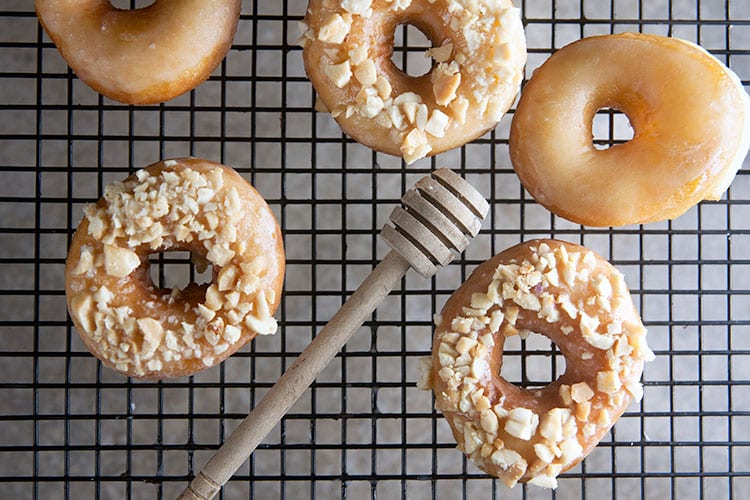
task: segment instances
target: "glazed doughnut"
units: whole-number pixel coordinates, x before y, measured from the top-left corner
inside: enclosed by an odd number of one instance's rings
[[[654,358],[645,340],[646,332],[635,309],[622,275],[605,260],[583,247],[555,240],[537,240],[518,245],[506,250],[479,266],[470,277],[450,298],[437,318],[432,357],[420,388],[433,387],[437,408],[443,413],[461,450],[481,469],[499,478],[511,488],[519,481],[551,488],[557,487],[556,476],[581,461],[612,426],[632,400],[642,397],[641,376],[644,362]],[[539,390],[529,390],[511,384],[499,375],[505,337],[538,332],[556,344],[566,359],[566,371],[556,380]]]
[[[538,69],[525,87],[512,123],[510,135],[510,154],[513,165],[523,185],[538,202],[553,212],[574,222],[595,226],[614,226],[649,222],[675,218],[703,199],[717,200],[728,187],[741,165],[750,145],[750,100],[737,76],[705,50],[687,41],[653,35],[625,33],[586,38],[573,43],[556,52]],[[634,130],[633,139],[604,150],[596,150],[592,140],[592,123],[596,110],[613,107],[627,115]]]
[[[152,104],[169,100],[194,88],[207,79],[229,50],[238,24],[241,4],[240,0],[157,0],[148,7],[132,10],[118,10],[107,0],[35,0],[38,19],[68,64],[80,79],[96,91],[113,100],[131,104]]]
[[[306,71],[324,107],[330,110],[344,132],[368,147],[403,158],[408,163],[467,143],[494,127],[513,102],[518,91],[526,58],[525,38],[519,11],[510,0],[483,2],[466,0],[310,0],[307,14],[300,27],[303,34],[300,39]],[[401,24],[411,24],[421,30],[434,45],[427,53],[435,61],[430,72],[418,77],[409,76],[394,65],[391,59],[395,28]]]
[[[188,375],[219,363],[256,336],[276,333],[277,326],[273,315],[279,303],[285,267],[282,237],[276,219],[263,198],[234,169],[205,160],[189,158],[158,162],[105,188],[104,195],[97,203],[86,207],[84,218],[73,236],[66,263],[66,297],[70,315],[86,347],[105,364],[124,374],[144,378],[161,378]],[[155,286],[149,275],[149,254],[174,250],[190,251],[198,268],[212,264],[214,277],[210,284],[190,284],[184,289],[160,289]]]

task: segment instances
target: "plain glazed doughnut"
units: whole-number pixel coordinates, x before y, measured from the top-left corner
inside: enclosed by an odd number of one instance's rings
[[[190,374],[219,363],[259,334],[264,335],[275,333],[277,326],[273,315],[279,303],[285,267],[282,237],[276,219],[263,198],[234,169],[205,160],[191,158],[162,161],[137,172],[123,181],[107,186],[101,199],[85,209],[85,215],[73,237],[66,262],[66,297],[70,315],[86,347],[105,364],[124,374],[145,378],[177,377]],[[190,283],[184,290],[156,288],[150,277],[148,254],[171,250],[191,251],[198,268],[212,264],[213,278],[211,285]]]
[[[35,0],[35,7],[40,22],[68,64],[80,79],[96,91],[114,100],[131,104],[152,104],[169,100],[194,88],[207,79],[229,50],[238,24],[241,4],[240,0],[157,0],[148,7],[132,10],[118,10],[107,0]]]
[[[514,101],[521,81],[526,60],[526,45],[519,11],[510,0],[479,2],[472,0],[311,0],[305,19],[301,24],[303,55],[306,71],[323,105],[329,110],[345,132],[361,143],[376,150],[404,158],[407,163],[460,146],[480,136],[495,126]],[[431,71],[419,77],[409,76],[394,65],[391,59],[395,28],[401,24],[412,24],[421,30],[435,45],[427,54],[435,60]]]
[[[437,408],[443,413],[461,450],[481,469],[499,478],[510,488],[520,481],[554,489],[557,475],[578,463],[587,455],[616,421],[633,399],[639,400],[643,394],[640,380],[644,362],[654,358],[646,343],[646,332],[636,311],[622,275],[609,263],[584,247],[556,240],[536,240],[509,248],[479,266],[465,283],[450,297],[436,321],[432,358],[420,387],[433,387]],[[499,376],[505,337],[536,332],[546,336],[558,346],[566,361],[565,374],[540,390],[528,390],[512,384]]]
[[[538,69],[523,90],[510,132],[510,154],[513,165],[523,185],[538,202],[553,212],[574,222],[595,226],[617,226],[675,218],[700,201],[719,199],[730,184],[750,147],[750,99],[736,75],[702,48],[682,40],[653,35],[626,33],[586,38],[568,45],[554,54]],[[631,141],[598,151],[592,142],[592,122],[596,110],[611,108],[624,112],[635,131]]]

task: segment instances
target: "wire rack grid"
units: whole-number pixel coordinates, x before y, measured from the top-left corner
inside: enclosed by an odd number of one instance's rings
[[[0,466],[3,498],[173,498],[387,251],[377,234],[402,193],[429,170],[446,165],[463,174],[492,201],[492,212],[469,251],[430,281],[409,274],[224,489],[223,498],[645,498],[742,498],[750,488],[750,181],[746,163],[723,200],[699,205],[675,221],[607,229],[581,227],[549,214],[523,191],[509,163],[506,145],[512,110],[494,131],[463,147],[405,167],[400,160],[370,150],[345,137],[328,115],[314,112],[314,92],[303,71],[296,24],[307,6],[303,0],[244,2],[237,37],[226,59],[207,82],[188,94],[158,106],[129,107],[101,97],[76,79],[36,21],[31,2],[11,0],[0,3]],[[632,406],[589,457],[561,478],[557,492],[522,486],[510,491],[465,461],[428,393],[416,390],[417,362],[431,347],[431,318],[474,266],[507,246],[536,237],[554,237],[584,244],[608,258],[625,273],[658,358],[646,368],[644,402]],[[104,185],[160,158],[196,155],[234,166],[268,199],[283,229],[289,264],[278,335],[257,340],[219,366],[192,377],[158,382],[133,382],[103,367],[84,349],[66,313],[63,272],[67,246],[85,205],[99,198]],[[585,35],[638,30],[698,41],[737,72],[746,86],[750,80],[750,3],[737,0],[528,0],[520,2],[529,45],[527,76],[555,50]],[[564,361],[551,343],[536,335],[507,347],[502,375],[524,386],[542,386],[563,371]],[[153,280],[169,286],[200,279],[183,253],[168,253],[152,257]],[[395,60],[413,73],[427,70],[423,52],[429,43],[413,28],[397,29]],[[595,139],[602,147],[626,140],[630,134],[625,116],[606,110],[595,117]],[[120,7],[140,6],[145,2],[118,1]]]

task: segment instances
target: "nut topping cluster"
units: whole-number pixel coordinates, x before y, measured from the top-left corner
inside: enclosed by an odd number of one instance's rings
[[[470,304],[462,306],[458,315],[451,318],[438,317],[433,358],[422,361],[419,387],[427,390],[434,388],[438,407],[450,421],[458,440],[458,447],[482,469],[494,471],[510,487],[521,479],[540,486],[555,488],[557,475],[579,461],[594,435],[605,433],[631,399],[641,400],[643,391],[639,380],[644,363],[654,357],[645,340],[646,332],[636,315],[622,275],[613,268],[611,273],[604,273],[594,254],[588,251],[569,252],[564,244],[549,245],[543,242],[530,248],[530,257],[497,266],[486,291],[471,294]],[[567,343],[575,343],[583,361],[567,358],[568,363],[596,363],[591,379],[559,384],[555,394],[546,394],[556,383],[530,396],[545,400],[537,405],[545,411],[516,405],[502,389],[508,383],[492,372],[492,352],[498,336],[528,335],[526,324],[535,322],[559,329],[559,344],[565,353]]]
[[[159,372],[165,364],[199,358],[205,366],[212,366],[218,357],[250,332],[263,335],[275,333],[277,326],[270,309],[276,301],[273,291],[261,286],[269,265],[274,265],[266,255],[248,252],[248,241],[238,236],[246,217],[254,215],[255,209],[242,198],[221,167],[193,169],[190,164],[167,159],[160,169],[141,170],[126,180],[107,186],[101,202],[88,206],[79,232],[84,241],[69,257],[69,301],[71,314],[83,336],[96,346],[104,361],[122,372],[143,376]],[[155,287],[148,276],[147,254],[171,249],[190,250],[200,263],[214,265],[214,281],[197,294],[193,283],[185,290],[160,290]]]
[[[387,25],[386,18],[408,10],[413,4],[412,0],[321,0],[322,16],[307,16],[300,24],[300,44],[305,48],[313,42],[325,44],[322,71],[330,82],[339,89],[351,88],[347,98],[329,109],[333,116],[349,118],[356,115],[369,119],[377,126],[390,131],[391,140],[400,146],[401,154],[407,163],[411,163],[433,152],[434,140],[445,137],[448,132],[460,128],[466,123],[468,109],[475,110],[475,116],[488,123],[485,130],[497,123],[508,107],[508,92],[514,95],[521,80],[526,51],[511,47],[511,43],[524,42],[519,10],[508,0],[427,0],[438,12],[446,38],[425,53],[435,61],[430,76],[430,95],[423,95],[416,89],[396,92],[383,67],[390,62],[379,60],[378,29],[370,29],[368,25]],[[354,33],[358,34],[355,42],[348,39]]]

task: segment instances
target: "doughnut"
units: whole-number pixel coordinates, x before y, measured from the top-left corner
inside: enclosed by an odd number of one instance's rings
[[[750,100],[739,79],[733,72],[699,46],[683,40],[647,34],[626,33],[584,38],[557,51],[538,69],[523,90],[510,130],[510,155],[513,166],[524,186],[539,203],[555,213],[574,222],[594,226],[614,226],[645,223],[676,218],[701,200],[718,200],[729,186],[750,147]],[[592,123],[595,113],[604,107],[622,111],[630,121],[634,134],[632,140],[598,151],[593,144]]]
[[[643,392],[640,382],[644,362],[654,358],[646,343],[646,332],[636,311],[622,275],[609,263],[584,247],[556,240],[537,240],[510,247],[479,266],[465,283],[453,293],[436,319],[432,358],[426,358],[420,388],[433,389],[437,407],[446,419],[461,450],[481,469],[499,478],[511,488],[519,481],[553,489],[557,486],[556,476],[582,460],[595,446],[633,400],[640,400]],[[526,389],[512,384],[499,375],[505,338],[516,335],[524,337],[531,332],[539,332],[556,344],[566,359],[565,374],[541,389]]]
[[[467,143],[493,128],[512,104],[519,89],[526,60],[526,46],[520,12],[509,0],[482,2],[467,0],[310,0],[308,11],[300,26],[305,69],[324,108],[329,110],[344,132],[370,148],[403,158],[408,163]],[[395,28],[401,24],[410,24],[421,30],[434,45],[426,54],[433,59],[432,70],[421,76],[410,76],[395,66],[392,59]]]
[[[138,171],[123,181],[107,186],[101,199],[85,208],[83,219],[72,238],[65,268],[67,305],[72,320],[85,346],[106,365],[126,375],[141,378],[160,378],[184,376],[218,364],[256,336],[276,333],[277,324],[273,316],[280,300],[285,267],[283,242],[277,221],[263,198],[234,169],[202,159],[185,158],[158,162]],[[200,272],[212,264],[212,283],[199,285],[192,282],[183,289],[160,289],[150,279],[148,254],[177,250],[190,252]]]
[[[79,78],[96,91],[111,99],[128,104],[153,104],[169,100],[194,88],[207,79],[228,52],[238,24],[241,0],[157,0],[148,7],[130,10],[117,9],[107,0],[35,0],[37,18],[68,64]]]

